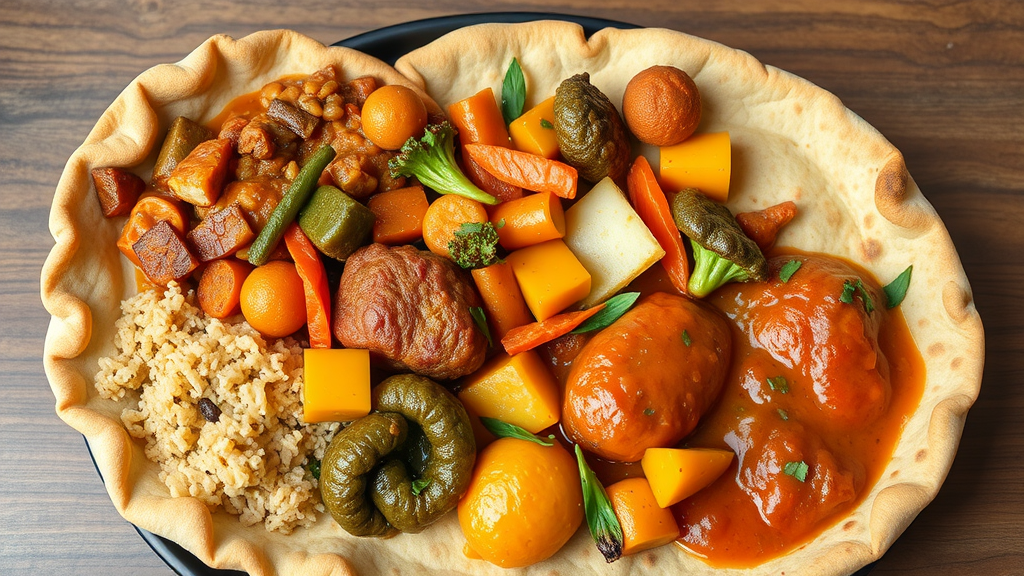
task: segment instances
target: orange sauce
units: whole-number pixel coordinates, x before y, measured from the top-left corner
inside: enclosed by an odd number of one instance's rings
[[[236,116],[250,118],[265,111],[261,101],[261,89],[233,98],[218,115],[206,123],[206,126],[218,133],[225,121]],[[276,81],[284,86],[295,85],[308,76],[302,75],[288,75]]]

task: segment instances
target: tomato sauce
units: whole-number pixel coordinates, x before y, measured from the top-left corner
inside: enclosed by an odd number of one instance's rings
[[[731,366],[720,398],[680,446],[731,450],[737,455],[727,472],[708,487],[673,507],[681,532],[679,545],[714,566],[743,568],[757,565],[806,543],[855,508],[879,478],[890,459],[905,419],[920,402],[926,370],[900,309],[886,310],[883,292],[868,271],[837,258],[788,251],[774,251],[768,283],[729,284],[706,299],[729,318],[733,337]],[[561,382],[587,338],[576,337],[546,346],[546,354]],[[605,485],[644,474],[640,465],[611,462],[589,455],[588,461]],[[677,293],[661,267],[656,265],[634,282],[627,291]],[[791,260],[801,260],[801,268],[785,283],[778,278],[781,266]],[[858,279],[864,289],[850,288],[852,303],[841,300],[845,281],[855,286]],[[551,431],[568,444],[560,430]]]

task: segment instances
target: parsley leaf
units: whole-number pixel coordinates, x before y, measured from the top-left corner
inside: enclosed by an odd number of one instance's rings
[[[469,311],[475,322],[485,336],[490,347],[493,347],[493,341],[489,329],[484,309],[481,307],[470,307]]]
[[[798,260],[790,260],[780,269],[779,276],[780,280],[784,283],[788,283],[791,278],[802,265],[802,261]]]
[[[777,411],[780,417],[783,421],[788,421],[789,417],[787,412],[784,410],[780,408],[781,409],[777,409]]]
[[[906,268],[897,278],[883,288],[886,298],[886,308],[891,309],[899,305],[904,299],[910,283],[913,266],[911,265]]]
[[[870,295],[859,278],[854,281],[845,280],[842,293],[839,298],[840,302],[848,304],[853,304],[855,295],[860,297],[864,305],[866,312],[870,313],[874,311],[874,306]]]
[[[315,458],[311,457],[306,466],[307,469],[315,479],[319,480],[321,471],[321,461]]]
[[[775,377],[768,377],[767,382],[771,390],[778,391],[783,394],[788,393],[789,389],[788,381],[784,376],[780,375]]]
[[[640,295],[640,292],[631,292],[617,295],[607,300],[603,309],[585,321],[570,333],[579,334],[602,329],[610,325],[627,312]]]
[[[417,496],[431,484],[431,479],[427,478],[420,478],[411,482],[412,486],[411,486],[413,494]]]
[[[684,329],[683,333],[682,334],[682,340],[684,344],[688,347],[691,346],[692,342],[690,335],[689,335],[687,330]]]
[[[643,411],[643,414],[647,416],[651,416],[655,414],[655,410],[652,408],[648,408]]]
[[[486,417],[480,417],[480,420],[486,429],[499,438],[515,438],[536,443],[542,446],[548,447],[553,446],[553,442],[548,442],[542,439],[522,428],[513,424],[507,423],[498,419]]]
[[[542,128],[547,129],[554,129],[554,128],[553,124],[549,121],[547,119],[541,118],[540,120],[540,124]]]
[[[803,483],[806,479],[808,471],[808,465],[802,461],[797,462],[787,462],[783,468],[783,472],[788,475],[793,477]]]
[[[514,58],[510,64],[503,81],[502,89],[501,108],[506,125],[508,125],[513,121],[522,115],[525,102],[526,87],[524,76],[518,60]]]

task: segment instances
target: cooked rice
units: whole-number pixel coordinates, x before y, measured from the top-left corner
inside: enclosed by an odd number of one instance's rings
[[[244,322],[231,324],[206,316],[173,282],[162,295],[156,290],[145,291],[123,302],[115,340],[118,356],[101,359],[95,385],[101,396],[109,399],[138,398],[137,405],[126,407],[120,417],[131,435],[146,441],[145,454],[161,466],[160,478],[173,496],[193,496],[215,509],[221,506],[247,526],[263,521],[267,530],[289,533],[297,526],[309,527],[323,510],[315,480],[305,468],[310,456],[321,459],[338,423],[309,425],[302,423],[302,348],[290,337],[266,344],[261,335]],[[204,397],[212,401],[222,412],[216,423],[205,420],[197,404]]]

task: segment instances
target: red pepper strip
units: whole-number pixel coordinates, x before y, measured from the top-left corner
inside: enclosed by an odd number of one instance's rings
[[[542,321],[520,326],[509,330],[501,342],[508,354],[513,355],[529,350],[569,333],[605,307],[603,303],[586,310],[559,314]]]
[[[330,294],[325,269],[316,249],[297,224],[293,222],[284,233],[285,243],[290,254],[295,263],[296,269],[303,282],[304,288],[310,346],[314,348],[331,348],[332,343],[330,327]]]

